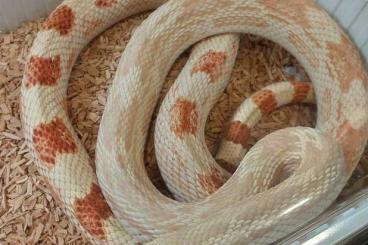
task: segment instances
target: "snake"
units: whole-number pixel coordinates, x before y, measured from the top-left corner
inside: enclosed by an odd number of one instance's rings
[[[198,130],[199,136],[188,135],[187,139],[172,136],[178,131],[173,130],[171,134],[167,132],[167,128],[173,127],[175,120],[170,120],[177,110],[173,109],[176,101],[181,102],[186,90],[189,94],[191,86],[181,80],[186,71],[194,70],[190,63],[197,59],[189,59],[187,63],[191,68],[184,67],[176,83],[172,86],[160,107],[156,122],[155,139],[155,146],[158,165],[162,176],[175,199],[187,202],[205,198],[222,186],[235,170],[247,152],[247,145],[251,130],[263,116],[284,105],[301,102],[311,104],[315,104],[313,89],[310,83],[297,81],[286,81],[274,83],[265,87],[253,94],[242,103],[236,111],[227,126],[214,159],[207,150],[202,128]],[[222,80],[217,82],[218,88],[217,95],[211,90],[197,90],[204,94],[200,98],[204,100],[196,102],[202,105],[201,109],[206,111],[199,113],[198,125],[204,126],[209,112],[223,88],[227,85],[227,80]],[[178,152],[189,152],[191,148],[197,148],[199,159],[185,158],[193,156]],[[211,53],[214,49],[204,41],[196,46],[196,50],[202,46]],[[164,154],[165,150],[170,150],[171,154]],[[222,37],[214,37],[215,40]],[[198,81],[191,79],[194,83]],[[165,147],[170,144],[170,148]]]
[[[267,244],[280,239],[319,215],[335,200],[357,165],[367,141],[367,98],[368,76],[358,51],[349,38],[334,20],[312,0],[169,0],[65,0],[46,19],[31,48],[26,63],[21,89],[21,104],[23,132],[40,173],[44,175],[56,201],[83,235],[93,244],[246,244]],[[161,194],[150,181],[144,167],[143,153],[150,122],[165,77],[176,58],[189,47],[204,39],[231,37],[232,51],[223,51],[224,45],[214,41],[212,53],[227,52],[236,55],[236,34],[248,33],[268,39],[280,45],[297,58],[311,79],[317,108],[317,120],[315,128],[296,127],[279,130],[264,137],[245,153],[237,147],[246,140],[246,133],[259,117],[259,111],[266,113],[286,101],[294,101],[292,83],[285,92],[274,93],[272,88],[265,89],[245,103],[259,108],[237,121],[225,143],[242,157],[236,170],[222,186],[210,193],[199,195],[188,201],[175,200]],[[111,86],[99,129],[94,166],[70,122],[66,109],[66,93],[71,70],[82,48],[101,32],[118,21],[138,13],[156,9],[134,33],[123,53],[113,82]],[[208,183],[219,174],[210,167],[209,174],[195,169],[188,172],[179,160],[202,162],[201,156],[209,152],[203,147],[187,147],[189,142],[203,142],[203,117],[212,99],[201,98],[203,89],[213,90],[212,84],[221,90],[225,86],[211,82],[214,76],[226,80],[235,57],[211,55],[208,60],[199,58],[198,69],[187,68],[194,74],[192,81],[187,75],[188,87],[178,84],[179,97],[168,103],[175,103],[165,118],[170,126],[155,136],[155,142],[160,142],[162,154],[176,153],[173,168],[161,166],[169,186],[181,187],[180,182],[187,180],[175,174],[175,167],[183,177],[187,173],[198,175],[190,178]],[[171,141],[159,140],[174,134],[184,147],[173,148]],[[303,101],[306,94],[302,92],[296,101]],[[183,91],[192,85],[192,91]]]
[[[181,73],[169,91],[161,105],[156,122],[155,133],[155,146],[158,166],[167,186],[176,199],[182,201],[193,201],[204,198],[216,191],[230,176],[245,155],[251,128],[255,126],[262,116],[279,107],[293,102],[314,103],[313,87],[308,83],[304,83],[297,81],[287,81],[275,83],[265,87],[246,100],[239,107],[230,121],[218,150],[215,161],[206,147],[204,131],[205,122],[210,111],[228,83],[235,57],[234,53],[239,47],[239,37],[232,34],[226,34],[205,39],[196,45]],[[197,149],[196,157],[192,154],[185,154],[193,149]],[[191,103],[186,103],[184,98],[192,97]],[[193,109],[195,104],[199,104],[198,111]],[[221,162],[227,169],[223,169],[217,162]]]

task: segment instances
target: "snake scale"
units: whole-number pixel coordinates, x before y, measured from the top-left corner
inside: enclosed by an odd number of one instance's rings
[[[23,130],[40,172],[45,175],[55,198],[83,234],[94,244],[135,244],[145,242],[157,244],[267,244],[285,236],[321,213],[334,201],[356,166],[367,140],[367,96],[368,78],[361,59],[355,47],[335,22],[311,0],[172,0],[167,2],[163,0],[65,0],[45,21],[35,40],[26,63],[21,92]],[[218,165],[205,147],[203,134],[205,118],[218,95],[224,89],[237,53],[238,33],[249,33],[267,38],[279,44],[296,57],[306,70],[312,82],[314,95],[310,86],[300,82],[285,82],[265,88],[249,98],[239,109],[230,123],[216,158],[238,167],[232,176]],[[135,14],[152,9],[156,9],[135,32],[122,55],[117,72],[110,90],[100,127],[96,149],[96,173],[85,150],[71,124],[65,109],[66,93],[70,72],[79,53],[89,41],[114,23]],[[163,82],[173,62],[186,49],[197,42],[189,60],[161,108],[155,134],[156,152],[164,179],[179,201],[163,196],[151,183],[144,169],[143,152],[150,120]],[[316,128],[286,128],[268,135],[262,139],[246,153],[244,146],[250,130],[261,116],[286,103],[313,101],[314,97],[318,108]]]

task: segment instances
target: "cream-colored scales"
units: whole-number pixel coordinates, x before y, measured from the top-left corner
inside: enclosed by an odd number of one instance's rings
[[[158,243],[172,244],[184,241],[193,244],[207,243],[228,244],[240,242],[268,243],[285,235],[322,212],[336,197],[355,167],[366,141],[367,106],[366,91],[367,77],[355,48],[330,17],[311,1],[236,0],[226,1],[195,0],[170,1],[159,8],[137,29],[122,56],[101,123],[96,152],[96,168],[100,189],[94,172],[64,110],[67,82],[75,55],[97,34],[117,21],[133,14],[160,6],[165,1],[111,0],[66,0],[47,19],[40,34],[36,39],[27,62],[22,88],[22,112],[24,131],[37,163],[64,204],[70,218],[94,244],[121,244],[151,241]],[[253,33],[272,40],[284,47],[296,57],[306,70],[314,86],[318,110],[317,129],[285,129],[266,137],[249,150],[235,174],[217,191],[202,201],[194,203],[183,203],[169,199],[158,192],[150,182],[144,169],[143,152],[150,119],[163,81],[170,67],[179,54],[195,42],[212,35],[233,32]],[[193,92],[179,102],[191,111],[187,132],[200,132],[200,127],[193,127],[196,112],[201,114],[200,105],[193,105],[191,101],[202,100],[195,97],[201,95]],[[290,166],[289,159],[299,166],[291,177],[283,181],[284,165]],[[202,156],[195,148],[179,153],[193,159]],[[323,100],[330,93],[331,99]],[[201,69],[192,71],[199,74]],[[41,128],[42,133],[34,133]],[[209,181],[205,175],[203,181]]]
[[[300,102],[307,103],[315,103],[313,89],[310,83],[294,81],[296,82],[281,82],[269,85],[254,94],[248,99],[243,102],[239,107],[230,121],[225,132],[225,136],[221,142],[215,158],[220,161],[231,169],[235,169],[239,164],[241,160],[245,155],[247,150],[246,145],[250,136],[250,131],[259,121],[264,114],[270,111],[287,104]],[[259,108],[269,107],[267,111],[266,111]]]
[[[211,45],[224,39],[217,37],[204,42],[196,48],[176,82],[171,88],[162,104],[156,121],[155,136],[155,145],[157,161],[162,175],[170,190],[178,200],[195,201],[206,197],[215,191],[228,179],[231,174],[217,164],[205,146],[204,135],[204,127],[209,111],[216,101],[219,94],[227,84],[228,78],[219,77],[216,81],[211,81],[211,76],[205,72],[200,73],[207,79],[199,81],[191,73],[202,60],[209,56],[206,63],[202,63],[203,67],[212,67],[224,72],[228,70],[214,65],[219,59],[215,54]],[[229,123],[215,158],[229,170],[235,169],[247,151],[247,145],[251,130],[259,121],[263,115],[283,105],[297,102],[314,103],[314,94],[310,83],[302,82],[279,82],[268,86],[259,91],[243,102]],[[196,132],[184,134],[185,130],[189,130],[191,121],[196,116]],[[184,154],[194,148],[199,151],[195,159],[192,155]],[[183,98],[194,97],[188,104],[183,103]],[[194,112],[193,104],[202,105]],[[193,93],[198,93],[202,96],[193,96]],[[177,129],[181,126],[184,131]],[[169,150],[171,154],[164,154]]]

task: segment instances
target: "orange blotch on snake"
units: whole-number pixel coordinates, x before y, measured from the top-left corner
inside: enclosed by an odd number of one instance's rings
[[[33,56],[30,58],[26,65],[25,72],[26,78],[25,82],[25,86],[28,88],[32,86],[39,85],[50,86],[55,85],[57,81],[61,76],[60,63],[60,56],[58,55],[52,58],[48,58]]]
[[[100,8],[106,8],[111,7],[117,3],[117,0],[96,0],[95,3],[96,6]]]
[[[33,129],[32,139],[35,151],[38,158],[43,161],[46,166],[50,168],[55,165],[55,159],[58,154],[67,153],[74,153],[77,151],[77,147],[70,132],[63,123],[61,119],[55,118],[49,123],[41,123]]]
[[[277,102],[272,91],[270,90],[265,89],[255,93],[255,94],[251,96],[252,100],[258,107],[262,114],[266,114],[272,111],[276,108],[277,104]]]
[[[210,171],[207,173],[199,174],[198,177],[198,181],[200,185],[201,186],[210,194],[211,194],[221,187],[224,183],[225,181],[221,175],[220,171],[214,167],[211,167]]]
[[[361,129],[354,129],[349,121],[345,121],[345,122],[341,124],[336,133],[337,141],[340,145],[342,148],[343,154],[345,159],[345,163],[348,170],[350,170],[354,167],[353,165],[360,159],[355,159],[352,157],[357,156],[357,154],[361,149],[360,145],[361,146],[363,139],[364,141],[365,136],[368,132],[367,128]]]
[[[294,93],[293,102],[301,102],[305,100],[306,99],[311,88],[311,85],[308,83],[296,82],[292,82],[292,84],[294,88]]]
[[[239,121],[232,121],[229,126],[225,137],[226,139],[227,140],[232,142],[236,144],[240,144],[245,148],[246,148],[248,139],[249,139],[250,135],[250,131],[249,127],[245,124],[244,124]]]
[[[54,11],[53,11],[43,24],[43,28],[46,30],[54,29],[56,31],[62,36],[67,35],[72,28],[74,24],[75,18],[74,14],[71,8],[66,5],[61,5]]]
[[[225,52],[216,52],[211,50],[207,53],[201,56],[194,66],[191,71],[191,75],[202,72],[208,74],[210,79],[209,83],[215,82],[215,80],[221,75],[226,60],[226,56]]]
[[[197,129],[198,114],[195,103],[189,101],[183,98],[179,98],[172,107],[170,111],[170,128],[173,133],[180,138],[182,138],[188,134],[195,134]]]
[[[339,82],[341,90],[344,92],[348,92],[353,81],[358,80],[362,82],[367,90],[368,78],[367,74],[365,71],[359,54],[355,47],[352,43],[347,36],[342,34],[341,39],[339,43],[331,42],[327,42],[328,58],[327,67],[331,76],[333,80]],[[341,60],[336,61],[336,57],[339,57]]]
[[[92,235],[97,238],[102,240],[106,239],[106,232],[103,226],[103,221],[109,218],[112,214],[110,209],[106,202],[100,189],[94,182],[91,186],[90,192],[83,198],[79,198],[74,202],[75,212],[76,217],[80,222],[83,227]]]

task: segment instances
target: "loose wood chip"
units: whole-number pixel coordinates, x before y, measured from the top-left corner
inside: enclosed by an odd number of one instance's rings
[[[12,139],[17,141],[21,140],[21,138],[14,134],[13,134],[6,132],[4,132],[0,133],[4,136],[3,139],[7,139],[5,138]],[[0,138],[1,140],[1,136]]]
[[[13,32],[0,35],[0,178],[0,244],[88,244],[74,226],[70,223],[52,197],[42,178],[39,174],[22,135],[19,106],[20,86],[25,60],[42,20],[39,20],[25,24]],[[148,14],[143,14],[118,23],[95,39],[81,54],[72,72],[68,89],[68,107],[73,125],[92,159],[94,159],[96,141],[99,124],[107,96],[107,91],[115,74],[119,58],[132,33]],[[299,76],[298,80],[306,80],[307,76],[296,60],[283,49],[273,43],[258,37],[244,35],[241,40],[239,53],[230,82],[210,114],[206,126],[206,142],[211,152],[215,153],[219,139],[225,124],[242,101],[256,91],[268,84],[279,81],[291,76]],[[294,125],[313,126],[315,122],[315,108],[310,106],[294,105],[284,107],[264,118],[252,131],[249,147],[265,135],[277,129]],[[155,162],[155,158],[152,133],[154,128],[155,117],[154,115],[145,152],[146,167],[150,177],[156,186],[166,195],[170,195],[164,185]],[[357,169],[344,192],[349,195],[368,186],[367,176],[368,170],[368,151],[366,151]],[[174,65],[163,88],[159,104],[184,65],[189,53],[185,52]]]

